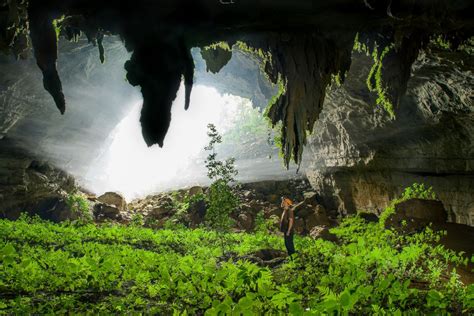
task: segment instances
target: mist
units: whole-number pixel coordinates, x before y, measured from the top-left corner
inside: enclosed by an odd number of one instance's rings
[[[193,89],[190,110],[184,111],[184,90],[182,86],[172,107],[172,121],[163,148],[157,146],[147,147],[142,137],[139,120],[141,107],[141,101],[130,105],[130,110],[105,140],[103,152],[92,162],[86,174],[78,177],[81,184],[96,194],[100,194],[107,191],[117,191],[122,193],[128,200],[152,193],[196,185],[206,185],[210,184],[204,162],[207,153],[203,150],[209,141],[207,134],[207,125],[211,123],[215,125],[220,133],[224,135],[236,127],[240,107],[253,108],[251,100],[227,94],[220,94],[215,88],[197,84]],[[275,148],[267,144],[267,155],[254,155],[250,152],[236,160],[236,165],[239,172],[238,181],[245,182],[280,178],[297,177],[295,168],[286,171],[277,155],[273,155]],[[224,142],[218,149],[218,158],[224,159],[232,155],[234,150],[227,149],[224,136]]]

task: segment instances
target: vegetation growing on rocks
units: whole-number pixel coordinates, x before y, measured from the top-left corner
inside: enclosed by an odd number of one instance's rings
[[[464,285],[453,267],[466,264],[469,259],[438,244],[442,232],[435,232],[429,227],[418,233],[403,235],[376,222],[368,223],[359,216],[346,218],[333,232],[338,238],[338,242],[302,237],[295,239],[299,252],[296,259],[273,266],[265,266],[268,259],[254,261],[262,246],[279,249],[283,246],[279,236],[269,233],[264,223],[255,234],[218,232],[205,229],[171,229],[153,230],[135,225],[54,223],[24,216],[17,221],[0,220],[0,312],[8,314],[29,313],[105,313],[138,312],[182,315],[187,314],[251,314],[260,313],[306,315],[335,314],[409,314],[442,313],[468,314],[474,312],[474,285]],[[218,242],[223,240],[226,245],[224,254]]]

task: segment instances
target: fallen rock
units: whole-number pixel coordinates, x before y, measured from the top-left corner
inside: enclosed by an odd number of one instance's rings
[[[203,194],[203,192],[204,192],[202,187],[200,186],[195,186],[191,187],[188,191],[188,196],[191,197],[198,194]]]
[[[207,209],[207,205],[205,201],[206,200],[199,200],[192,204],[188,210],[189,224],[190,227],[194,228],[198,226],[202,223],[204,222]]]
[[[248,232],[250,232],[252,229],[254,225],[254,221],[251,215],[250,214],[242,213],[238,215],[237,220],[237,224],[239,228]]]
[[[328,216],[327,218],[326,212],[323,206],[317,205],[319,206],[315,207],[313,212],[304,218],[305,224],[305,232],[310,232],[313,227],[318,226],[330,226],[330,222]]]
[[[154,207],[150,210],[148,212],[146,215],[147,218],[160,219],[161,219],[167,215],[169,215],[173,210],[169,207],[166,205],[159,205]]]
[[[295,220],[293,229],[296,234],[300,234],[300,235],[305,233],[305,223],[303,219],[301,218],[296,217]]]
[[[379,217],[376,214],[368,212],[359,212],[358,215],[360,217],[366,221],[367,222],[377,222],[379,221]]]
[[[321,239],[334,242],[337,242],[337,236],[329,232],[329,227],[323,225],[319,225],[312,228],[310,232],[309,231],[309,236],[314,239]]]
[[[433,200],[415,199],[411,199],[400,203],[395,206],[395,210],[394,219],[398,216],[402,218],[411,218],[424,221],[428,221],[434,223],[445,223],[447,220],[447,213],[443,205],[440,201]]]
[[[125,212],[127,209],[127,204],[125,199],[121,194],[114,192],[107,192],[97,198],[98,201],[102,203],[107,204],[111,206],[115,206],[120,212]]]
[[[97,221],[110,220],[122,220],[121,213],[120,209],[114,205],[112,205],[104,203],[97,203],[94,205],[93,212],[94,216]]]
[[[441,224],[447,222],[447,213],[443,205],[440,201],[419,199],[411,199],[400,203],[395,206],[395,213],[388,217],[385,224],[389,227],[402,228],[406,231],[413,231],[421,229],[431,223],[436,224]]]
[[[280,218],[283,212],[282,208],[278,207],[272,207],[274,208],[270,208],[266,213],[265,211],[265,217],[268,218],[273,217],[271,216],[276,216],[276,217]]]

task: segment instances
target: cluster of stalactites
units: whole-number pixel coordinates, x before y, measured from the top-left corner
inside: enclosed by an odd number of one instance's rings
[[[325,32],[307,26],[294,31],[283,31],[273,32],[268,30],[253,32],[249,23],[248,32],[236,30],[236,34],[232,34],[232,27],[224,25],[232,44],[238,43],[240,49],[257,55],[262,64],[262,70],[271,82],[279,86],[279,94],[272,100],[267,112],[272,124],[282,122],[281,138],[284,160],[287,167],[291,160],[300,163],[307,136],[321,112],[327,87],[335,76],[340,83],[349,69],[355,37],[362,43],[368,54],[374,55],[374,67],[367,81],[368,89],[378,95],[377,102],[394,115],[398,100],[405,91],[412,64],[420,51],[435,32],[434,27],[427,28],[422,19],[417,27],[406,23],[415,23],[413,18],[406,20],[414,11],[413,6],[397,8],[398,16],[394,16],[390,1],[389,6],[380,4],[380,8],[385,9],[392,22],[401,24],[398,28],[390,24],[365,34],[356,35],[356,29]],[[171,107],[183,78],[186,90],[185,108],[188,107],[193,83],[194,65],[190,51],[191,47],[204,47],[223,37],[223,32],[217,34],[199,31],[157,21],[154,15],[149,18],[153,27],[143,28],[144,21],[119,15],[104,23],[113,13],[101,18],[89,14],[63,15],[65,11],[55,7],[59,2],[55,0],[34,1],[20,0],[0,0],[0,27],[6,31],[0,34],[0,50],[12,50],[18,57],[24,57],[29,44],[29,34],[37,63],[43,74],[43,86],[52,96],[59,110],[64,114],[66,103],[56,65],[58,54],[58,33],[73,41],[83,32],[93,44],[98,44],[101,62],[105,59],[102,39],[107,32],[119,34],[124,40],[127,48],[134,53],[125,66],[130,84],[140,86],[144,98],[141,119],[143,137],[148,145],[158,144],[162,146],[171,121]],[[232,55],[229,47],[207,47],[201,52],[209,71],[216,73],[229,61]],[[444,5],[432,4],[427,7],[443,13]],[[370,1],[364,1],[366,6],[377,14],[377,6]],[[454,39],[464,39],[466,34],[452,33]],[[98,13],[107,5],[94,2]],[[440,23],[436,32],[448,27]]]

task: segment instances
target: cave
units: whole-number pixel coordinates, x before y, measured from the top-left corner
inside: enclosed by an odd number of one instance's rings
[[[474,31],[474,2],[465,0],[312,0],[142,0],[132,1],[52,0],[0,0],[0,266],[0,312],[8,314],[78,313],[219,314],[461,314],[474,313]],[[295,238],[296,254],[289,246]]]

